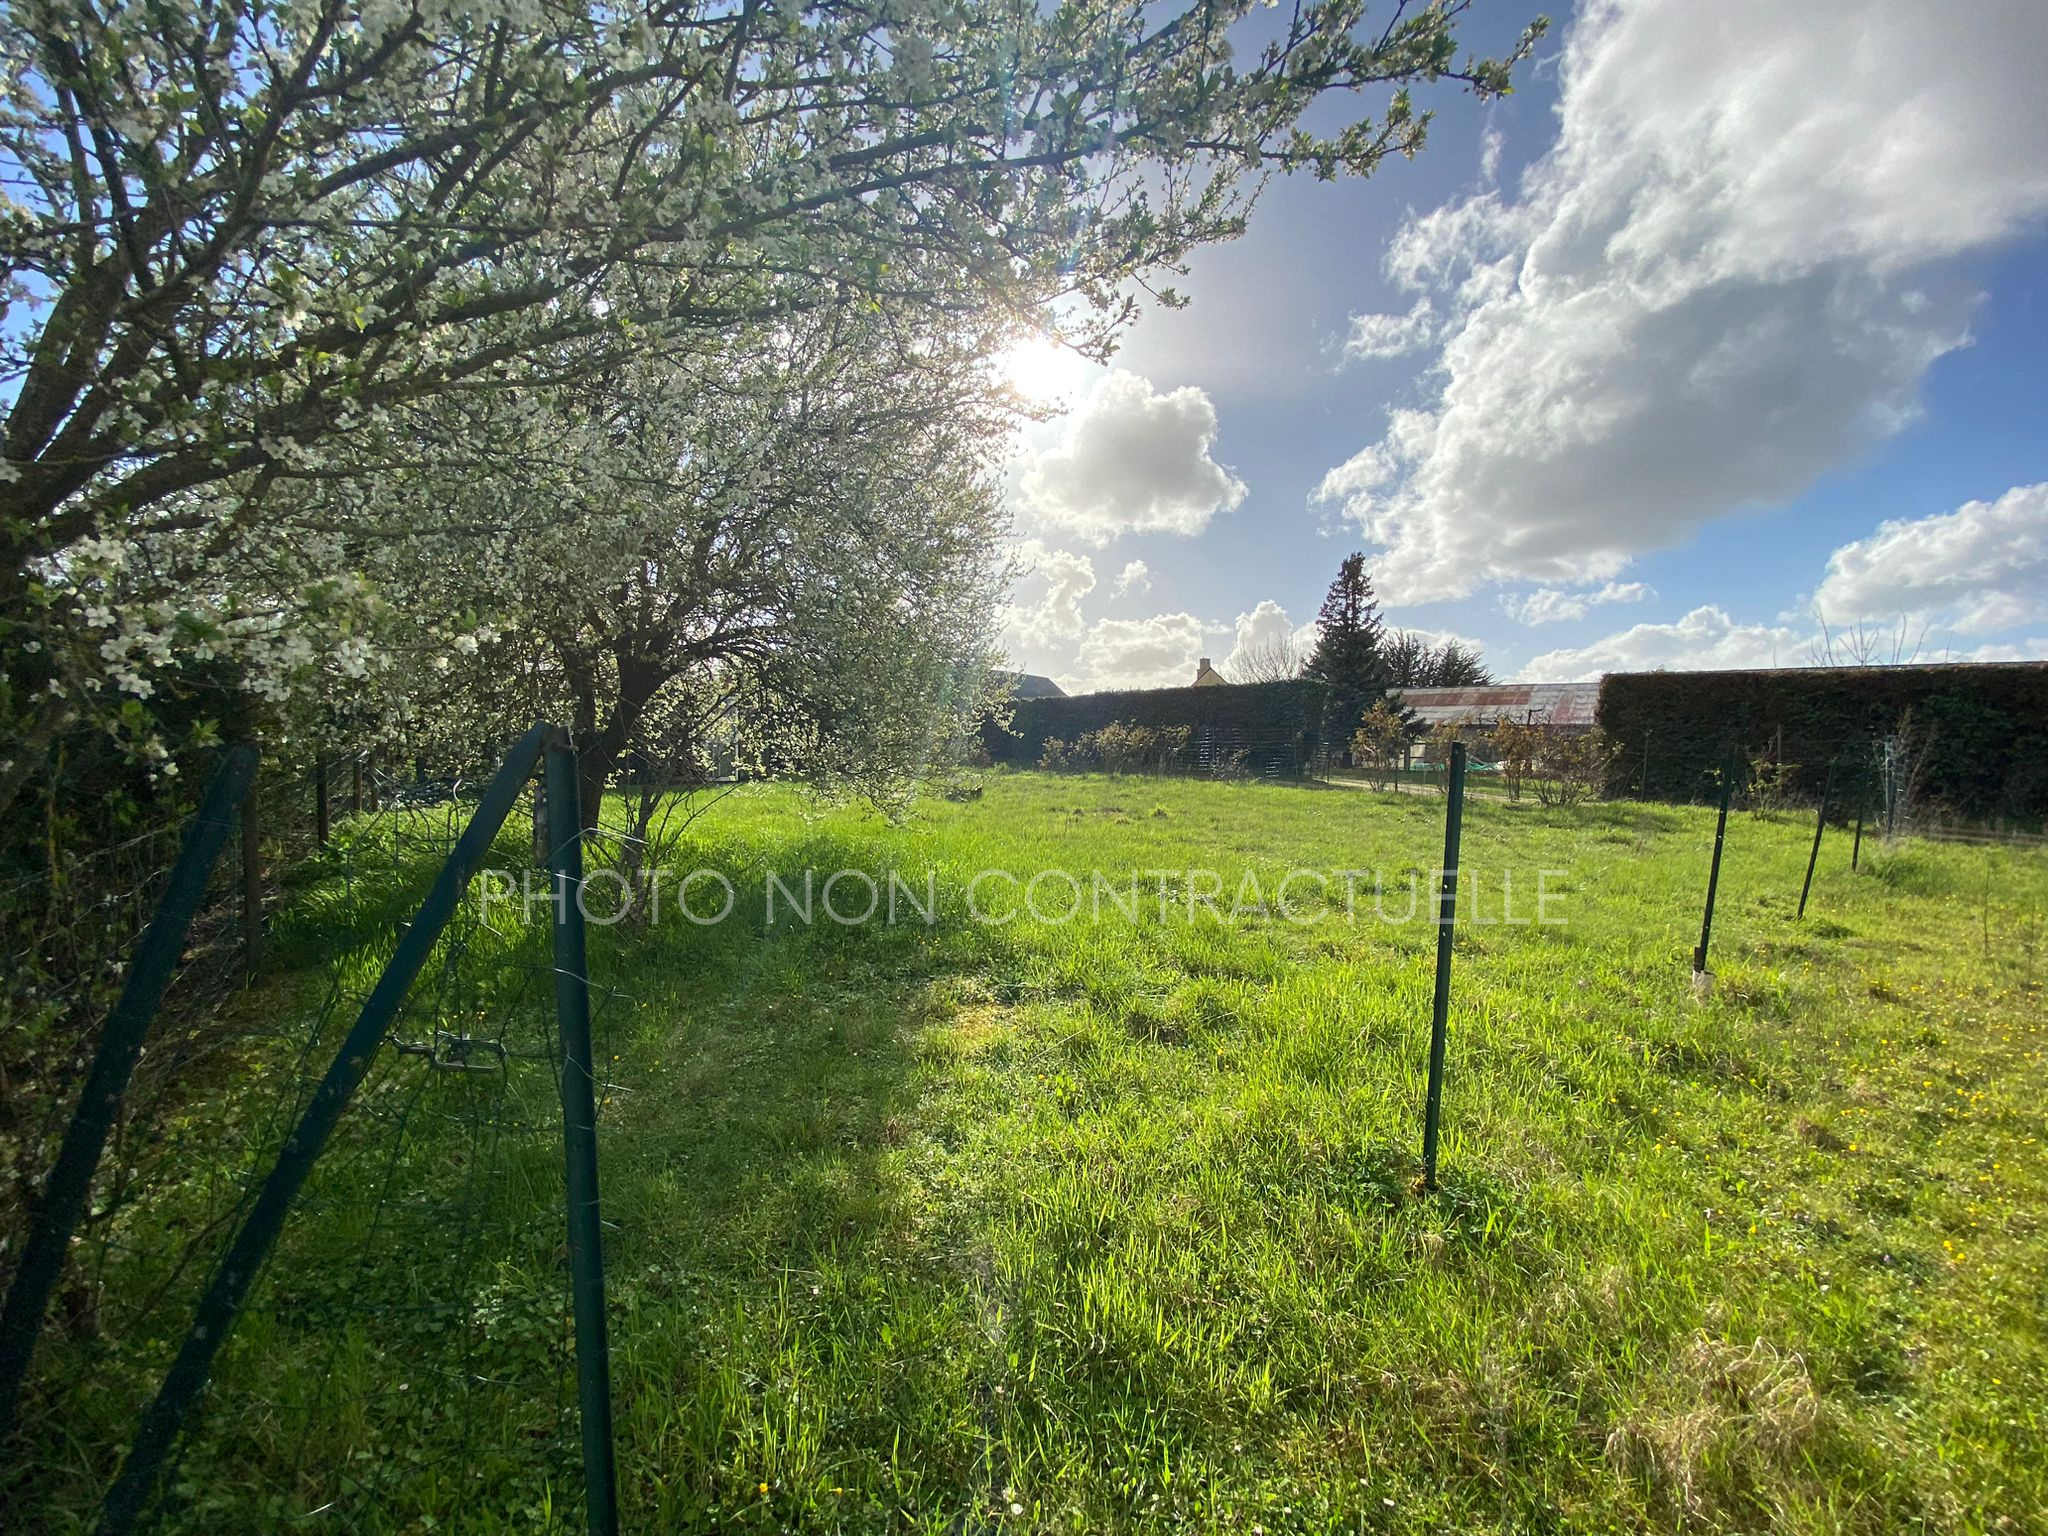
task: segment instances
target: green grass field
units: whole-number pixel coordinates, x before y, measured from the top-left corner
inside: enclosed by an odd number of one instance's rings
[[[904,823],[770,788],[729,795],[693,823],[665,861],[719,868],[739,890],[734,916],[714,927],[662,921],[593,931],[593,972],[606,992],[601,1136],[625,1528],[632,1531],[2041,1531],[2048,1504],[2042,852],[1866,844],[1861,872],[1831,832],[1810,909],[1794,921],[1811,820],[1733,816],[1713,948],[1717,986],[1693,997],[1690,969],[1713,814],[1703,809],[1605,803],[1562,811],[1476,799],[1468,808],[1440,1191],[1416,1189],[1435,927],[1380,919],[1369,874],[1345,903],[1293,892],[1293,920],[1229,907],[1248,871],[1270,901],[1290,868],[1379,873],[1397,919],[1412,875],[1439,863],[1443,801],[1381,794],[1153,780],[995,776],[984,798],[922,803]],[[477,1083],[437,1081],[405,1114],[365,1115],[330,1176],[375,1195],[356,1219],[295,1228],[180,1473],[195,1529],[267,1529],[336,1498],[341,1527],[525,1530],[578,1521],[571,1390],[563,1383],[559,1155],[541,1073],[525,1089],[535,1133],[463,1183],[476,1155],[471,1121],[449,1111]],[[1187,881],[1142,875],[1138,911],[1097,920],[968,919],[975,873],[1102,870],[1129,900],[1132,871],[1208,869],[1220,876],[1222,911],[1190,916]],[[763,880],[801,870],[891,870],[941,894],[926,926],[904,902],[895,926],[761,921]],[[402,909],[405,890],[310,873],[283,952],[296,968],[258,999],[308,1007],[347,935]],[[486,1021],[508,1007],[546,1010],[530,981],[545,930],[477,944],[473,976],[433,1006]],[[422,1361],[455,1347],[472,1383],[544,1380],[541,1392],[421,1388]],[[1504,871],[1518,920],[1545,869],[1550,923],[1479,922],[1502,915]],[[318,1398],[287,1436],[263,1404]],[[377,1125],[410,1123],[404,1155],[383,1155]],[[981,904],[1000,913],[1018,893],[984,882]]]

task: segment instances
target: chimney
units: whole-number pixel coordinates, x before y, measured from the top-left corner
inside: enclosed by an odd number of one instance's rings
[[[1203,657],[1199,659],[1198,674],[1208,672],[1211,668],[1211,659],[1207,657]]]

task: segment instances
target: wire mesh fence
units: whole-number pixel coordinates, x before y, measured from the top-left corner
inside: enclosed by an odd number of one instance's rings
[[[101,1031],[124,986],[136,945],[167,888],[194,803],[173,781],[155,798],[110,797],[107,813],[116,824],[98,827],[91,838],[78,836],[54,796],[32,809],[37,823],[29,835],[10,838],[0,895],[0,1011],[8,1025],[0,1038],[0,1168],[11,1197],[0,1203],[0,1253],[18,1255],[39,1189],[74,1110]],[[138,1129],[159,1121],[167,1098],[215,1045],[210,1020],[240,983],[231,879],[224,859],[209,871],[194,919],[184,934],[148,1053],[133,1075],[107,1160],[117,1179],[92,1217],[122,1203],[122,1182],[147,1151],[136,1143]],[[89,1298],[68,1287],[60,1303],[74,1312],[89,1309]]]
[[[208,1327],[202,1306],[234,1272],[231,1256],[304,1123],[476,807],[477,784],[330,762],[287,773],[271,765],[245,827],[262,867],[284,873],[265,899],[265,964],[249,972],[244,850],[231,846],[215,869],[177,981],[75,1231],[18,1407],[0,1493],[20,1529],[276,1530],[307,1522],[347,1530],[562,1530],[585,1524],[563,1187],[563,1041],[556,1024],[557,967],[547,918],[459,899],[365,1061],[361,1080],[295,1196],[275,1241],[202,1374],[206,1390],[175,1419],[159,1473],[120,1495],[123,1462],[134,1473],[141,1425]],[[17,1139],[16,1179],[35,1187],[77,1094],[42,1097],[36,1137]],[[482,864],[531,870],[536,849],[527,815],[514,813],[486,844]],[[600,987],[588,1002],[601,1063],[618,998]],[[168,826],[127,851],[138,866],[162,857]],[[161,882],[147,876],[122,893],[122,911],[143,906]],[[543,914],[556,910],[539,874],[529,885]],[[90,1041],[81,993],[70,1024]],[[109,948],[140,924],[105,929]]]

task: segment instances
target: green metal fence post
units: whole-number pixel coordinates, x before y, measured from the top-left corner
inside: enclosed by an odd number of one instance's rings
[[[1438,920],[1438,934],[1423,1144],[1423,1188],[1433,1191],[1437,1186],[1438,1152],[1455,921],[1462,806],[1466,766],[1466,748],[1463,742],[1452,742],[1449,755],[1445,835]]]
[[[585,1474],[586,1527],[591,1536],[616,1536],[618,1525],[596,1139],[595,1073],[591,1040],[583,885],[582,828],[576,752],[558,737],[546,751],[546,807],[549,826],[556,1006],[562,1056],[560,1087],[563,1110],[570,1257],[582,1444]]]
[[[257,764],[257,747],[244,743],[227,749],[185,834],[160,901],[135,948],[126,982],[102,1029],[80,1099],[33,1213],[29,1235],[0,1319],[0,1441],[12,1430],[20,1391],[77,1222],[83,1210],[117,1110],[172,975],[221,850],[233,826],[237,805],[246,795]]]
[[[521,793],[551,727],[536,725],[511,749],[399,942],[302,1116],[285,1143],[197,1307],[193,1323],[156,1396],[142,1418],[120,1472],[103,1501],[96,1529],[100,1536],[118,1536],[131,1530],[149,1502],[166,1458],[192,1404],[208,1380],[214,1358],[235,1324],[241,1306],[275,1243],[294,1200],[381,1047],[384,1037],[479,864]]]
[[[1700,941],[1693,954],[1693,970],[1695,977],[1703,975],[1707,969],[1712,921],[1725,838],[1725,832],[1735,776],[1735,761],[1732,754],[1724,767],[1714,843]]]
[[[1834,770],[1832,762],[1826,777],[1804,882],[1798,908],[1798,917],[1803,918],[1807,904],[1827,816],[1830,807]]]

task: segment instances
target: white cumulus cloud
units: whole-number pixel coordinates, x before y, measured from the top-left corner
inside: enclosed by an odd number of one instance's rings
[[[1421,349],[1431,343],[1435,336],[1434,307],[1429,297],[1423,296],[1405,314],[1361,313],[1350,315],[1350,331],[1343,347],[1344,358],[1352,360],[1368,360],[1404,355]]]
[[[1707,605],[1696,608],[1673,623],[1642,623],[1582,647],[1555,650],[1532,658],[1518,674],[1522,681],[1565,682],[1590,680],[1605,673],[1661,669],[1680,670],[1744,669],[1807,664],[1813,637],[1802,630],[1768,624],[1735,622],[1722,607]]]
[[[1276,658],[1287,657],[1298,665],[1306,661],[1314,648],[1318,627],[1313,623],[1295,625],[1282,605],[1268,598],[1257,603],[1253,609],[1236,616],[1232,648],[1219,664],[1219,670],[1233,682],[1260,680],[1250,674],[1266,669]]]
[[[1654,589],[1641,582],[1609,582],[1596,589],[1576,591],[1554,588],[1545,588],[1522,594],[1503,595],[1501,609],[1519,622],[1532,626],[1584,618],[1595,607],[1609,604],[1643,602],[1656,596]]]
[[[1490,189],[1410,221],[1387,256],[1389,277],[1439,307],[1444,339],[1432,370],[1441,388],[1427,407],[1391,413],[1385,435],[1326,476],[1319,495],[1343,508],[1386,551],[1374,566],[1383,597],[1397,602],[1456,597],[1501,580],[1566,585],[1611,579],[1637,554],[1678,542],[1703,523],[1739,508],[1783,502],[1915,417],[1921,379],[1932,361],[1965,343],[1977,297],[1956,261],[2015,237],[2048,211],[2048,98],[2039,74],[2048,52],[2048,7],[2037,0],[1993,0],[1932,12],[1917,0],[1590,0],[1564,48],[1559,140],[1510,194]],[[1393,344],[1401,328],[1385,316],[1368,327],[1368,345]]]
[[[1180,686],[1192,683],[1198,661],[1214,628],[1184,611],[1135,620],[1101,619],[1088,628],[1070,670],[1058,679],[1071,692]]]
[[[1080,612],[1082,602],[1098,585],[1093,563],[1087,555],[1063,549],[1051,549],[1038,540],[1027,540],[1016,549],[1016,559],[1023,569],[1008,611],[1007,635],[1011,648],[1040,649],[1079,638],[1085,628]]]
[[[1191,386],[1160,393],[1144,378],[1120,369],[1107,374],[1067,424],[1063,441],[1039,454],[1025,469],[1018,487],[1024,510],[1098,547],[1123,534],[1166,531],[1192,535],[1202,532],[1215,514],[1235,509],[1245,498],[1247,486],[1211,456],[1219,425],[1214,407],[1205,391]]]
[[[1978,646],[1970,652],[1951,656],[1947,659],[1977,662],[2015,662],[2048,660],[2048,634],[2013,643]]]
[[[1496,180],[1505,143],[1505,136],[1497,127],[1489,125],[1481,135],[1480,175],[1483,181],[1490,184]]]
[[[1972,501],[1951,512],[1918,519],[1886,521],[1870,536],[1834,551],[1813,603],[1820,618],[1833,626],[1906,617],[1935,623],[1964,635],[1988,635],[2048,621],[2048,482],[2010,489],[1995,501]]]
[[[1126,564],[1116,580],[1114,590],[1117,595],[1141,594],[1149,591],[1153,584],[1149,568],[1144,560],[1132,560]]]

